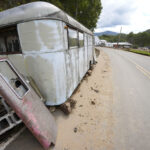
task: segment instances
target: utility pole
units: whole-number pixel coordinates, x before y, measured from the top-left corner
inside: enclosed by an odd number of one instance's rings
[[[118,48],[119,46],[118,45],[120,41],[121,34],[122,30],[122,26],[121,26],[119,35],[117,45]]]

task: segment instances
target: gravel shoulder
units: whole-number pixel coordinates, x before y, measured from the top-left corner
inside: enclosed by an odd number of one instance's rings
[[[71,98],[77,102],[76,106],[71,114],[68,116],[63,115],[59,110],[54,113],[58,127],[58,135],[56,145],[53,149],[56,150],[78,150],[76,149],[83,150],[104,150],[113,149],[113,129],[114,123],[113,110],[112,112],[113,106],[113,99],[112,76],[112,72],[109,59],[107,55],[101,50],[98,62],[92,71],[92,75],[85,78],[77,90],[72,96]]]

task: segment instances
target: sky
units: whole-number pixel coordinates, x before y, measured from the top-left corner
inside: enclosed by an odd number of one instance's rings
[[[122,33],[128,33],[132,32],[136,33],[144,31],[148,29],[150,29],[150,0],[101,0],[103,9],[102,8],[102,12],[97,23],[97,28],[96,26],[95,32],[109,31],[120,32],[121,26],[122,28]]]

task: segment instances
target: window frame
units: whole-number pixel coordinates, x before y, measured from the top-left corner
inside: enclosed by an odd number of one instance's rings
[[[93,45],[92,42],[92,35],[88,34],[88,46],[92,46]]]
[[[79,41],[78,30],[75,28],[71,28],[73,27],[68,26],[67,30],[68,44],[68,49],[78,48],[79,46]],[[77,45],[75,46],[71,46],[70,43],[69,34],[69,30],[73,30],[76,31],[77,35]]]
[[[84,32],[80,31],[78,31],[78,38],[79,48],[81,48],[85,46],[84,42],[85,40]],[[83,36],[83,45],[81,47],[80,42],[80,38],[79,34],[82,34]]]
[[[93,36],[92,35],[81,30],[77,28],[71,26],[67,24],[66,23],[67,29],[66,27],[67,31],[67,35],[68,45],[68,50],[75,48],[84,48],[85,46],[89,47],[88,46],[93,46]],[[77,32],[77,36],[78,46],[70,46],[69,37],[69,29],[75,30]],[[80,46],[79,39],[79,33],[83,34],[83,46]],[[87,45],[85,44],[85,40],[87,43]],[[85,39],[86,37],[86,40]]]

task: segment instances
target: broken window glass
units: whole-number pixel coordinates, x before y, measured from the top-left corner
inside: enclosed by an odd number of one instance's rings
[[[21,51],[19,40],[19,39],[16,28],[3,28],[5,29],[1,29],[0,32],[0,54],[15,53],[20,53]]]

